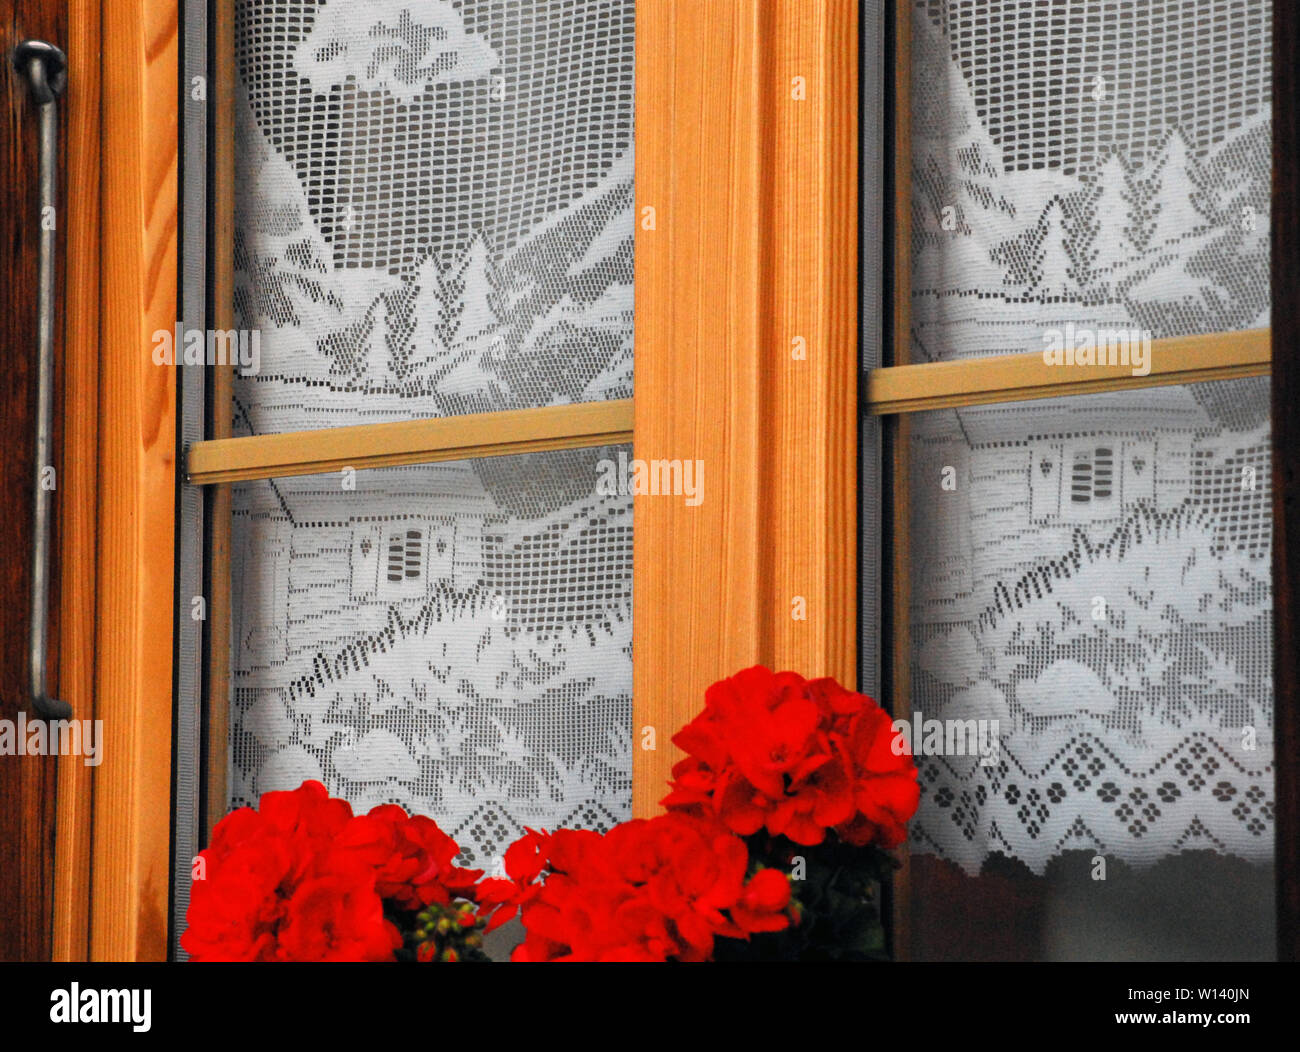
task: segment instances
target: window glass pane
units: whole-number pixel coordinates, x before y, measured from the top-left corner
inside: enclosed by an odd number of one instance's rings
[[[245,351],[235,389],[235,433],[260,433],[630,397],[632,377],[632,255],[633,1],[513,0],[236,0],[236,315]]]
[[[911,830],[910,953],[919,958],[1208,959],[1270,956],[1273,948],[1273,706],[1271,656],[1271,486],[1267,379],[1251,379],[918,414],[911,419],[911,709],[923,797]]]
[[[914,362],[1043,350],[1047,341],[1074,329],[1161,337],[1265,327],[1269,317],[1271,2],[1255,0],[917,0],[912,11],[912,352]]]
[[[233,614],[230,805],[254,804],[262,793],[317,779],[361,810],[386,801],[432,817],[458,841],[468,862],[488,866],[525,827],[605,827],[631,816],[631,496],[606,495],[626,446],[241,483],[235,486],[232,556]]]

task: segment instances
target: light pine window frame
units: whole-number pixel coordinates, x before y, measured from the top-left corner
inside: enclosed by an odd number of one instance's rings
[[[171,785],[173,550],[176,467],[176,375],[151,365],[150,333],[174,324],[176,305],[178,22],[176,5],[155,0],[68,0],[70,85],[65,216],[68,235],[63,390],[65,482],[58,501],[63,569],[58,628],[60,690],[78,718],[103,720],[102,765],[88,769],[78,756],[60,757],[57,783],[52,951],[55,960],[147,960],[166,956]]]
[[[590,440],[632,437],[636,456],[705,459],[711,489],[698,509],[660,498],[639,499],[634,510],[634,723],[656,730],[657,748],[635,750],[634,810],[653,814],[673,759],[670,735],[697,711],[708,683],[757,661],[853,680],[855,645],[856,388],[857,10],[856,0],[640,0],[637,12],[637,372],[634,404],[603,407],[618,420]],[[81,23],[101,47],[100,203],[98,323],[82,319],[77,338],[100,347],[97,394],[82,384],[79,395],[100,405],[93,713],[105,719],[106,759],[93,780],[65,763],[56,852],[56,954],[60,959],[163,960],[168,940],[175,503],[178,476],[176,372],[151,365],[149,333],[173,326],[178,308],[178,4],[161,0],[79,0],[100,19]],[[231,325],[233,8],[230,0],[216,0],[208,29],[217,39],[210,97],[219,104],[213,128],[213,325]],[[221,445],[190,450],[212,492],[210,654],[228,653],[229,492]],[[533,450],[574,438],[562,427],[592,410],[573,406],[497,421]],[[400,441],[402,456],[435,460],[451,441],[460,457],[494,453],[433,426]],[[210,737],[225,734],[226,662],[214,657],[209,671]],[[210,798],[221,799],[224,749],[208,771]],[[215,403],[229,394],[229,376],[214,370]],[[806,621],[789,616],[795,595],[808,607]],[[260,453],[235,476],[258,478]],[[538,437],[538,414],[550,414],[550,430]],[[212,441],[230,441],[217,416]],[[790,354],[796,337],[808,348],[803,359]],[[279,472],[285,465],[273,455],[261,467]]]
[[[497,430],[530,450],[631,438],[637,458],[703,459],[709,480],[703,505],[646,497],[634,501],[634,812],[654,814],[676,754],[668,738],[699,710],[708,684],[754,662],[855,682],[858,617],[858,431],[860,411],[886,415],[886,579],[887,700],[908,698],[906,453],[910,410],[1071,393],[1068,369],[1045,375],[1030,360],[911,365],[908,360],[910,149],[907,106],[910,3],[893,0],[894,101],[887,271],[887,361],[858,387],[859,3],[851,0],[641,0],[637,3],[636,257],[636,375],[633,405],[609,403],[596,430],[582,405],[503,415]],[[68,361],[69,444],[98,459],[93,483],[63,497],[65,576],[60,683],[79,714],[105,719],[106,760],[94,774],[66,759],[60,763],[53,946],[58,959],[161,960],[167,956],[172,772],[173,546],[177,476],[188,468],[211,489],[210,654],[228,654],[229,479],[313,464],[276,437],[232,440],[216,418],[211,438],[178,464],[176,371],[151,366],[149,333],[173,326],[177,314],[178,6],[176,0],[69,0],[77,48],[101,53],[98,78],[70,113]],[[234,0],[215,0],[209,30],[213,36],[213,325],[232,327]],[[443,425],[406,428],[397,455],[425,460],[505,453],[482,420],[485,436],[470,442]],[[1267,334],[1235,334],[1202,362],[1207,378],[1268,373]],[[1158,341],[1151,383],[1187,383],[1188,341]],[[228,662],[214,657],[209,669],[210,737],[224,741]],[[224,799],[224,748],[208,771],[210,798]],[[232,475],[228,455],[255,441],[262,447]],[[213,371],[214,405],[230,398],[229,374]],[[377,448],[364,433],[340,455],[359,458]],[[883,24],[886,0],[872,0],[869,25]],[[1090,383],[1134,386],[1119,377],[1093,377]],[[794,598],[802,598],[806,620],[790,616]],[[906,866],[894,899],[907,899]]]

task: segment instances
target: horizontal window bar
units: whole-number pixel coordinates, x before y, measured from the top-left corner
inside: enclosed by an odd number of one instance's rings
[[[321,473],[348,467],[377,468],[631,442],[632,438],[632,400],[622,400],[212,440],[198,443],[189,448],[186,465],[187,481],[201,485],[241,480]],[[1264,375],[1270,371],[1270,330],[1262,329],[1153,340],[1140,361],[1130,353],[1127,362],[1096,364],[1055,364],[1039,352],[916,364],[871,370],[866,379],[866,411],[882,415]]]
[[[200,485],[243,480],[323,473],[344,468],[377,468],[626,443],[632,440],[633,402],[629,399],[529,409],[210,440],[191,445],[185,462],[188,482]]]
[[[1107,364],[1070,363],[1065,354],[1083,337],[1084,327],[1062,331],[1062,360],[1058,365],[1051,345],[1048,351],[888,367],[869,371],[866,377],[866,411],[877,416],[976,405],[1061,397],[1071,395],[1268,375],[1271,361],[1270,330],[1262,329],[1152,340],[1142,348],[1139,358],[1129,346],[1115,352],[1116,364],[1111,364],[1105,347],[1094,350],[1095,359]]]

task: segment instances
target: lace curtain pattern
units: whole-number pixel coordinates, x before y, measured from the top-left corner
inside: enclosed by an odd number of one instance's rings
[[[912,431],[912,707],[926,718],[997,721],[999,746],[991,758],[933,754],[921,759],[923,794],[912,843],[976,873],[994,852],[1018,859],[1039,875],[1060,852],[1081,848],[1141,866],[1185,849],[1206,849],[1264,863],[1272,858],[1273,820],[1268,382],[1260,379],[920,414]],[[915,4],[913,30],[913,361],[929,361],[1043,350],[1051,333],[1113,331],[1147,339],[1268,326],[1270,4],[1263,2],[927,1]]]
[[[261,368],[235,382],[235,433],[252,434],[630,397],[632,381],[632,189],[633,7],[631,0],[463,0],[238,0],[236,307],[239,326],[261,332]],[[466,861],[491,868],[524,825],[605,827],[630,816],[631,501],[597,493],[602,462],[619,451],[595,449],[240,484],[235,492],[231,806],[314,777],[361,809],[388,800],[434,817],[460,842]]]
[[[523,4],[508,0],[241,0],[237,5],[237,308],[243,325],[261,330],[263,364],[256,377],[240,378],[236,393],[239,426],[261,432],[631,397],[632,221],[633,2],[554,0]]]

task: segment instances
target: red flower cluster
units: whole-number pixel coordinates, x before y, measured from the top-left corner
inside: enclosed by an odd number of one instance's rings
[[[489,926],[495,927],[521,909],[527,939],[512,953],[514,961],[706,961],[712,956],[715,937],[747,938],[751,933],[782,930],[789,925],[790,881],[784,873],[765,868],[746,879],[749,862],[745,843],[715,822],[681,814],[621,823],[603,836],[593,831],[560,830],[549,836],[531,831],[511,848],[504,861],[510,880],[484,880],[481,902],[498,909]]]
[[[774,673],[760,665],[715,684],[706,691],[706,710],[672,738],[689,756],[674,767],[671,794],[662,802],[671,810],[718,817],[733,832],[746,836],[763,829],[803,845],[819,845],[831,829],[849,845],[894,847],[905,839],[905,824],[918,807],[917,769],[909,752],[895,753],[892,720],[870,697],[846,690],[830,678],[807,680],[793,672]]]
[[[503,858],[507,878],[489,878],[480,883],[477,901],[480,905],[480,915],[489,917],[485,930],[491,932],[505,924],[542,893],[542,880],[550,861],[549,855],[552,835],[527,828],[525,835],[516,840],[506,851]],[[562,830],[557,835],[567,832]]]
[[[305,782],[297,791],[265,793],[257,810],[242,807],[219,822],[192,886],[187,929],[180,941],[194,961],[391,961],[404,939],[384,914],[385,899],[398,909],[414,910],[431,903],[448,904],[453,896],[472,898],[481,873],[452,866],[458,846],[428,818],[408,816],[399,806],[380,806],[365,816],[354,816],[347,801],[331,798],[319,782]]]
[[[399,806],[390,804],[373,808],[365,818],[357,821],[354,830],[365,829],[366,833],[353,832],[358,841],[368,835],[373,838],[371,858],[377,861],[376,890],[381,897],[401,909],[416,910],[431,904],[449,905],[455,897],[474,900],[476,884],[482,876],[482,871],[457,868],[453,862],[460,848],[433,820],[423,816],[410,816]]]
[[[360,817],[317,782],[263,796],[258,810],[243,808],[219,822],[193,884],[184,947],[194,960],[318,961],[483,960],[482,935],[520,914],[527,938],[512,954],[515,961],[703,961],[743,943],[717,948],[717,939],[747,940],[746,954],[796,953],[808,916],[820,952],[839,947],[860,957],[871,949],[860,933],[871,920],[863,876],[841,857],[794,900],[790,876],[777,868],[771,842],[741,839],[763,830],[806,846],[839,842],[864,848],[862,871],[875,849],[897,846],[918,803],[917,770],[910,754],[896,750],[892,722],[873,700],[826,679],[813,680],[756,667],[714,685],[706,692],[706,710],[672,739],[689,755],[674,768],[667,815],[619,824],[604,835],[591,831],[526,832],[504,855],[505,878],[481,880],[482,872],[455,867],[458,845],[431,820],[385,804]],[[751,935],[788,931],[788,936],[751,940]]]

